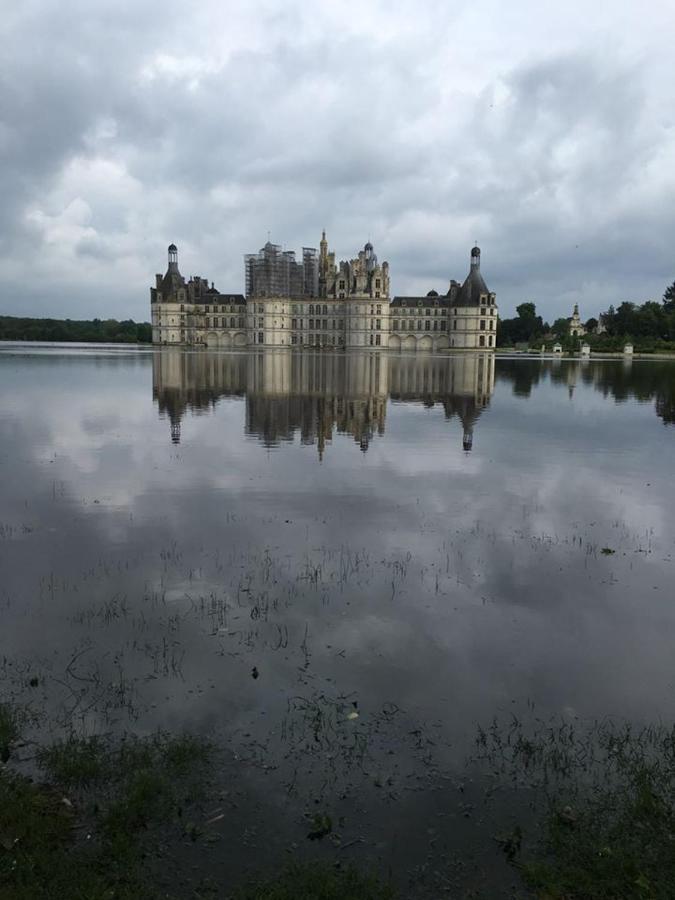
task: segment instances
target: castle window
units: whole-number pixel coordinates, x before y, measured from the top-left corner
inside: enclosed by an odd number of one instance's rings
[[[258,335],[258,343],[261,344],[262,344],[264,340],[264,336],[262,332],[259,332]]]
[[[492,347],[493,345],[493,337],[491,334],[489,337],[489,346]]]
[[[291,337],[291,344],[295,345],[298,343],[298,339],[296,334],[292,334]]]
[[[345,320],[341,319],[339,321],[339,329],[343,329],[344,325],[344,321]]]
[[[292,312],[293,314],[297,314],[298,311],[297,304],[292,304]]]
[[[417,306],[420,307],[423,305],[422,300],[418,300],[417,302]]]
[[[418,320],[417,323],[417,330],[420,331],[422,330],[422,320]]]
[[[375,338],[375,342],[376,346],[380,346],[381,344],[381,337],[378,333]]]
[[[495,320],[491,319],[489,325],[490,325],[490,329],[491,331],[494,330],[494,321]]]
[[[436,320],[434,320],[433,325],[433,329],[434,331],[438,331],[438,321]]]
[[[381,304],[377,304],[376,311],[379,316],[381,313]]]
[[[378,298],[380,297],[380,292],[378,291],[375,292],[375,297]]]
[[[453,323],[453,330],[457,330],[457,320],[454,320]]]
[[[425,320],[425,331],[430,331],[431,329],[431,322],[427,320],[426,322]]]
[[[480,314],[481,316],[485,316],[486,315],[486,311],[485,307],[482,307],[481,310]]]
[[[397,331],[399,327],[398,324],[398,320],[393,320],[393,330],[396,331]]]
[[[441,320],[440,325],[440,329],[441,331],[445,331],[446,329],[446,324],[447,324],[445,320]]]
[[[238,320],[238,326],[239,328],[243,328],[244,326],[244,319],[245,318],[241,317]]]
[[[309,329],[312,330],[314,329],[314,321],[311,317],[309,320]],[[313,308],[314,307],[310,307],[310,312]]]
[[[381,321],[382,320],[378,319],[376,321],[376,329],[379,330],[381,329]]]
[[[380,288],[381,284],[381,280],[380,279],[376,279],[375,286],[376,288]]]
[[[264,326],[264,320],[263,318],[259,318],[258,322],[258,326],[259,328],[263,328]]]
[[[235,327],[235,317],[231,317],[230,320],[230,327],[233,328]]]
[[[264,311],[264,305],[262,304],[258,304],[257,307],[257,312],[259,313],[263,313]]]
[[[430,308],[426,308],[425,310],[425,314],[426,316],[430,316],[431,314],[431,310]]]
[[[480,323],[480,330],[482,331],[486,330],[486,325],[485,320],[481,320]]]
[[[370,346],[373,346],[374,342],[374,338],[372,334],[370,336],[370,342],[369,340]]]
[[[180,309],[181,312],[184,312],[184,306],[185,305],[181,304]]]
[[[323,314],[324,316],[328,314],[328,309],[326,304],[324,304],[323,307]]]
[[[297,319],[295,318],[293,318],[291,323],[291,327],[294,329],[297,328]]]
[[[339,283],[339,287],[340,289],[344,289],[345,288],[345,284],[344,280],[340,280]]]
[[[485,347],[485,336],[481,335],[479,338],[479,346],[481,347]]]

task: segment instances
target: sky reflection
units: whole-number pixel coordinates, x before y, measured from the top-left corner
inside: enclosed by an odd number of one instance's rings
[[[5,690],[35,702],[27,673],[40,676],[40,698],[52,712],[50,727],[59,728],[71,717],[91,727],[215,726],[243,746],[255,740],[269,757],[281,761],[304,720],[295,702],[359,702],[359,728],[380,727],[399,743],[421,723],[436,731],[436,754],[448,760],[470,741],[476,723],[531,702],[545,713],[666,718],[672,715],[672,576],[675,509],[672,482],[673,365],[649,361],[575,363],[476,356],[427,358],[350,355],[158,353],[127,355],[66,351],[56,354],[2,353],[0,412],[2,479],[0,638]]]

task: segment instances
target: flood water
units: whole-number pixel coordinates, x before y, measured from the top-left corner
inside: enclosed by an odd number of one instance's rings
[[[5,347],[0,352],[0,671],[2,695],[32,706],[40,733],[187,730],[215,735],[237,773],[237,804],[228,826],[239,849],[211,852],[211,867],[259,865],[305,839],[307,809],[330,810],[356,854],[379,860],[400,880],[403,868],[421,892],[441,817],[452,817],[453,847],[469,846],[481,825],[443,792],[453,790],[479,725],[509,714],[672,722],[675,717],[675,481],[675,362],[340,354],[184,352],[180,350]]]

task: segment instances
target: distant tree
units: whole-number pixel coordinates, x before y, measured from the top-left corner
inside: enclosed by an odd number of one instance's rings
[[[544,335],[545,329],[541,316],[536,316],[536,307],[534,303],[526,302],[521,304],[516,308],[517,314],[516,318],[500,320],[498,324],[497,337],[498,346],[507,346],[519,343],[529,343]]]
[[[584,327],[587,333],[594,333],[598,326],[598,319],[591,317],[585,322]]]
[[[675,282],[669,286],[666,289],[663,296],[663,300],[664,310],[667,312],[675,312]]]
[[[534,303],[530,302],[523,302],[515,308],[519,318],[524,319],[530,319],[535,318],[536,314],[536,307]]]
[[[560,339],[568,336],[569,332],[569,320],[566,318],[557,318],[551,327],[551,331],[556,337]]]
[[[125,342],[130,343],[145,342],[150,343],[152,338],[150,323],[136,323],[131,320],[120,321],[114,320],[73,320],[39,319],[18,317],[0,316],[0,339],[9,340],[60,341],[89,342]]]

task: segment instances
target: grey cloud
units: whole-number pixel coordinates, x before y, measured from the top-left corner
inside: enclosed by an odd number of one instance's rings
[[[675,133],[662,112],[672,104],[672,90],[659,75],[658,56],[636,40],[611,57],[599,51],[601,37],[582,25],[574,41],[563,35],[542,43],[546,23],[533,20],[531,34],[508,30],[516,26],[490,9],[481,34],[473,28],[480,9],[447,10],[431,2],[387,18],[378,3],[355,22],[329,3],[310,18],[293,2],[280,13],[263,4],[235,5],[227,13],[208,4],[187,21],[184,6],[172,2],[159,5],[146,1],[134,5],[65,3],[57,11],[38,1],[6,23],[2,54],[3,209],[0,213],[0,269],[5,287],[1,312],[61,315],[114,315],[147,318],[148,287],[170,240],[178,242],[182,268],[212,277],[222,289],[242,289],[242,254],[258,248],[268,235],[289,247],[316,244],[323,226],[341,258],[371,237],[381,258],[389,259],[397,293],[440,287],[465,274],[468,249],[476,238],[483,245],[486,276],[507,315],[523,299],[535,299],[544,317],[555,319],[577,300],[587,316],[614,302],[658,296],[674,276],[668,237],[675,225],[675,181],[667,164]],[[90,210],[87,217],[62,219],[74,200]],[[654,51],[661,41],[657,20],[647,40]],[[25,271],[32,271],[41,288],[26,283]]]

